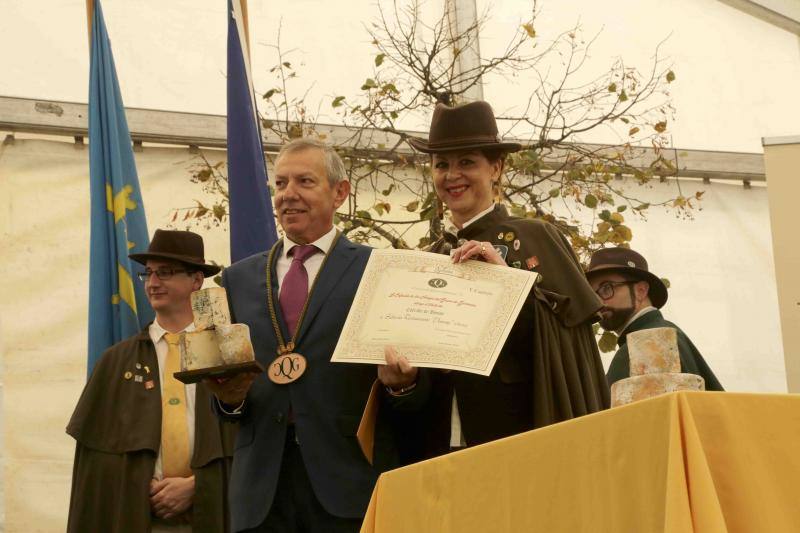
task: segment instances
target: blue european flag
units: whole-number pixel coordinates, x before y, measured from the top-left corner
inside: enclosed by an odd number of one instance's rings
[[[149,242],[144,209],[131,144],[131,140],[117,78],[110,44],[99,0],[96,0],[91,20],[91,49],[89,103],[89,138],[91,217],[88,357],[88,372],[90,376],[96,362],[108,347],[138,332],[154,316],[142,288],[135,275],[142,267],[128,258],[129,253],[146,252]]]
[[[250,70],[250,55],[243,9],[241,0],[228,0],[227,103],[227,145],[231,262],[235,262],[249,256],[269,249],[277,239],[277,235],[270,194],[267,185],[267,175],[255,98]]]

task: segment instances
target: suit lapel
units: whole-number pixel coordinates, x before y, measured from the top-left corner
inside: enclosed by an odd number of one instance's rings
[[[323,267],[318,274],[307,310],[301,326],[300,334],[298,340],[302,338],[326,302],[329,296],[340,280],[345,276],[349,266],[356,257],[355,246],[342,235],[331,251]]]

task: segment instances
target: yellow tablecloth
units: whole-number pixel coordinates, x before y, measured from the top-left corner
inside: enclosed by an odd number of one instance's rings
[[[800,532],[800,396],[698,392],[681,392],[658,397],[533,431],[385,473],[378,479],[361,532],[395,533],[534,532],[640,533],[659,532],[752,532],[765,533]]]

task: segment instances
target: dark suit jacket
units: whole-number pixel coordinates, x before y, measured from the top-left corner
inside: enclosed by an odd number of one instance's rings
[[[295,350],[308,360],[308,368],[300,379],[288,385],[276,385],[263,376],[257,377],[248,394],[240,420],[240,428],[235,448],[230,495],[233,531],[257,527],[263,522],[273,502],[281,464],[290,405],[302,456],[317,498],[329,513],[342,517],[358,518],[364,515],[375,482],[382,471],[399,465],[389,416],[390,408],[384,396],[376,425],[374,466],[367,463],[354,437],[377,371],[374,365],[330,363],[330,360],[372,249],[341,238],[335,244],[317,278],[300,332]],[[266,367],[276,357],[278,346],[268,310],[266,279],[268,254],[264,253],[243,260],[226,269],[223,276],[234,322],[248,324],[257,359]],[[273,263],[271,277],[276,310],[285,340],[289,339],[280,314],[277,278]]]

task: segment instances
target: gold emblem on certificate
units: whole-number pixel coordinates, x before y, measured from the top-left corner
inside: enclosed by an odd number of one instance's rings
[[[295,381],[303,375],[307,367],[307,362],[304,356],[298,353],[287,353],[277,357],[270,365],[268,371],[268,377],[274,383],[281,385],[287,384]]]

